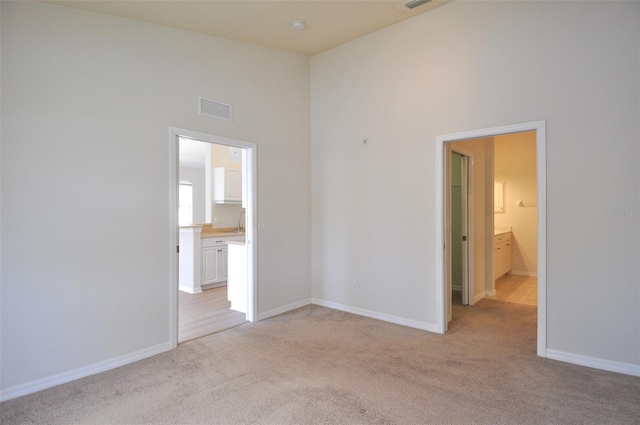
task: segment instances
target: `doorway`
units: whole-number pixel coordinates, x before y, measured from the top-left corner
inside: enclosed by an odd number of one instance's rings
[[[532,201],[537,207],[537,354],[546,358],[546,125],[544,121],[470,131],[440,136],[436,137],[436,241],[439,248],[436,252],[436,262],[437,281],[440,287],[437,295],[438,319],[438,332],[446,333],[449,318],[450,292],[448,276],[451,272],[448,268],[450,247],[446,243],[449,237],[447,227],[448,212],[446,206],[449,200],[447,195],[448,187],[448,153],[450,144],[474,139],[489,138],[517,133],[535,132],[535,142],[537,199]],[[480,277],[474,286],[470,286],[470,303],[474,303],[474,298],[481,298],[495,291],[493,275],[494,196],[493,183],[493,155],[488,155],[490,166],[485,167],[484,174],[485,178],[483,202],[485,215],[469,222],[478,224],[485,229],[483,240],[476,240],[476,247],[469,248],[469,252],[477,252],[485,254],[483,259],[477,259],[477,267],[469,269],[472,276]],[[470,254],[472,262],[474,256]]]
[[[234,294],[236,305],[243,304],[247,321],[255,321],[257,316],[257,277],[256,273],[257,253],[255,217],[256,193],[256,145],[249,142],[183,129],[170,127],[170,220],[171,224],[170,243],[170,334],[172,347],[185,340],[184,335],[179,335],[180,306],[187,308],[196,308],[198,304],[216,303],[218,310],[227,310],[220,307],[227,302],[226,272],[228,251],[227,238],[235,244],[245,244],[241,249],[234,245],[234,252],[240,252],[237,263],[241,269],[235,276],[239,276],[243,284],[240,292],[236,282]],[[192,195],[192,223],[202,223],[197,225],[179,227],[178,218],[181,213],[183,218],[190,207],[178,203],[181,179],[184,186],[188,171],[180,168],[180,141],[205,145],[204,152],[208,153],[208,167],[201,184],[208,181],[212,184],[199,195],[199,201]],[[215,199],[212,193],[215,173],[225,173],[225,162],[219,168],[210,156],[222,150],[226,160],[231,159],[237,163],[238,170],[233,170],[233,164],[226,166],[228,177],[220,177],[219,181],[238,179],[237,175],[242,175],[242,182],[224,186],[225,199],[221,200]],[[227,328],[233,326],[237,319],[229,320],[226,313],[220,313],[214,320],[226,320]],[[185,227],[193,229],[190,243],[184,244]],[[192,285],[183,285],[185,272],[191,275]],[[242,184],[242,196],[235,196],[232,189]],[[192,295],[198,295],[202,300],[189,300],[185,305],[185,296],[196,299]],[[197,203],[211,207],[203,211],[195,207]],[[183,263],[188,256],[191,260],[188,267]],[[208,304],[204,311],[210,316]],[[202,314],[194,310],[194,314]]]

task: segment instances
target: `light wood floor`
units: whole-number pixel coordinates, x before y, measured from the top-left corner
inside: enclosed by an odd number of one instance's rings
[[[227,300],[227,286],[222,286],[217,288],[209,289],[197,294],[190,294],[185,292],[179,291],[179,327],[178,342],[184,342],[228,329],[247,322],[245,314],[229,309],[230,304]]]

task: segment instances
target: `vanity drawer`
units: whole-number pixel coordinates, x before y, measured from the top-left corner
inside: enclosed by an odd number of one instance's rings
[[[504,242],[509,241],[512,239],[512,233],[510,232],[505,232],[507,233],[503,233],[496,235],[494,235],[494,245]]]

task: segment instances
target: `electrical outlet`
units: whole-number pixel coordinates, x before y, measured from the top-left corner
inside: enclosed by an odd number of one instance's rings
[[[356,288],[359,288],[360,286],[360,279],[358,278],[356,278],[354,284]]]

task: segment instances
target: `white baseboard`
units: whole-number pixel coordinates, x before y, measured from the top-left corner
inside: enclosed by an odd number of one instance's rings
[[[439,333],[437,326],[433,324],[400,317],[377,312],[341,304],[320,299],[313,298],[312,301],[313,304],[338,310],[383,321],[400,325],[414,328],[436,333]]]
[[[200,285],[200,291],[196,291],[198,292],[201,292],[205,290],[221,287],[227,285],[227,280],[223,281],[209,284],[206,284]]]
[[[1,390],[0,395],[0,401],[4,401],[30,394],[59,385],[109,370],[153,356],[170,350],[173,348],[169,342],[140,350],[91,365],[58,374],[47,378],[41,379]]]
[[[519,275],[524,276],[537,277],[537,272],[523,271],[514,270],[510,270],[507,274],[512,275]]]
[[[486,292],[486,296],[488,296],[492,297],[496,295],[496,291],[494,290],[487,290]]]
[[[546,349],[546,357],[550,359],[561,361],[587,367],[634,376],[640,377],[640,365],[629,364],[620,362],[601,359],[587,356]]]
[[[309,305],[312,303],[311,299],[306,299],[301,301],[284,306],[264,312],[258,314],[258,321],[260,321],[272,317]]]
[[[202,291],[199,287],[197,290],[193,290],[192,288],[186,286],[180,285],[179,286],[179,290],[190,294],[194,294],[202,292]]]
[[[482,291],[480,294],[476,295],[473,299],[472,304],[476,304],[478,302],[486,296],[488,296],[487,295],[486,291]]]

